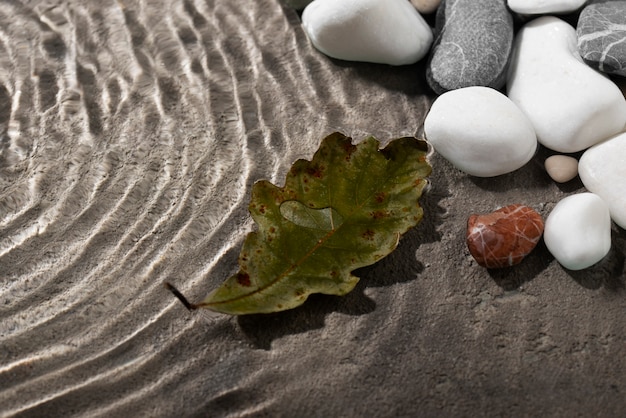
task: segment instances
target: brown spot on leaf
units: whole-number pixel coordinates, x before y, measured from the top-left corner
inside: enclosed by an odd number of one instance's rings
[[[378,210],[371,213],[371,217],[375,220],[378,220],[383,219],[389,217],[389,213],[387,211],[379,210]]]
[[[375,232],[373,230],[369,229],[367,229],[362,235],[363,238],[367,240],[372,241],[374,236],[375,236]]]
[[[343,145],[343,149],[346,154],[345,160],[348,161],[350,161],[352,155],[356,149],[356,146],[354,145],[350,142],[345,142]]]
[[[379,192],[374,195],[375,200],[377,203],[381,203],[386,199],[387,195],[387,193],[383,192]]]
[[[269,230],[270,233],[275,233],[275,231],[276,231],[274,227],[270,227]]]
[[[323,176],[324,169],[322,166],[317,165],[313,166],[312,166],[307,169],[307,174],[316,178],[321,179]]]
[[[261,205],[260,209],[259,207],[259,211],[261,214],[265,214],[265,206],[263,205]]]
[[[248,287],[251,286],[250,276],[246,273],[239,272],[236,277],[236,280],[238,284],[244,287]]]

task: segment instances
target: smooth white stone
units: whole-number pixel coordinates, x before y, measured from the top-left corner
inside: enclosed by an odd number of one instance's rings
[[[585,65],[577,51],[577,41],[575,29],[565,22],[557,18],[548,16],[535,19],[522,28],[516,38],[507,83],[508,95],[526,114],[534,125],[538,141],[550,149],[565,153],[581,151],[624,130],[626,123],[626,101],[617,86],[611,80]]]
[[[415,63],[425,56],[431,46],[433,38],[432,30],[408,0],[315,0],[305,8],[302,17],[304,29],[313,45],[323,53],[331,57],[346,60],[402,65]]]
[[[626,134],[620,134],[585,151],[579,162],[579,176],[587,189],[603,198],[608,205],[612,219],[622,228],[626,229]]]
[[[544,230],[544,240],[548,249],[561,265],[570,270],[580,270],[594,265],[607,255],[611,246],[611,221],[608,207],[602,198],[592,193],[582,193],[566,197],[558,202],[546,220]]]
[[[517,13],[524,14],[535,14],[558,13],[563,13],[574,12],[584,5],[587,0],[508,0],[508,5],[511,10]]]
[[[438,7],[442,0],[410,0],[411,2],[418,12],[425,14],[433,13]]]
[[[537,146],[537,140],[531,123],[512,101],[496,90],[487,87],[474,86],[454,90],[444,93],[436,99],[426,117],[424,124],[425,136],[437,152],[461,170],[471,175],[482,177],[491,177],[511,172],[525,165],[534,156]]]

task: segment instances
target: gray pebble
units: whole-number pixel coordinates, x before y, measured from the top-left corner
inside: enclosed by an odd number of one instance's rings
[[[626,1],[607,1],[607,2],[591,4],[584,8],[580,15],[577,27],[578,45],[579,53],[587,64],[603,72],[626,76]]]
[[[513,20],[504,0],[443,0],[438,9],[436,17],[435,39],[426,73],[428,83],[435,92],[439,94],[455,89],[472,86],[484,86],[500,89],[506,81],[506,72],[512,49],[513,33]]]

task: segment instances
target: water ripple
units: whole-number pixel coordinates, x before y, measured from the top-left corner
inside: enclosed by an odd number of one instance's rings
[[[266,2],[179,0],[124,0],[98,2],[44,0],[0,3],[0,415],[77,415],[84,416],[201,414],[209,409],[219,414],[253,415],[277,407],[277,395],[257,393],[252,389],[285,378],[284,369],[265,369],[259,365],[272,361],[272,353],[251,349],[235,318],[191,319],[161,286],[170,279],[195,301],[235,270],[239,244],[253,227],[247,212],[250,188],[261,177],[280,183],[290,164],[297,158],[310,157],[322,137],[337,129],[358,138],[371,133],[383,139],[416,133],[429,102],[418,91],[398,92],[384,85],[390,72],[377,66],[351,68],[337,64],[312,50],[300,27],[298,16],[274,0]],[[404,69],[399,77],[409,80],[414,69]],[[202,387],[202,398],[185,395]],[[304,360],[307,368],[316,362],[316,356]],[[249,356],[246,365],[240,362],[243,351]],[[370,77],[359,77],[359,71],[371,71]]]

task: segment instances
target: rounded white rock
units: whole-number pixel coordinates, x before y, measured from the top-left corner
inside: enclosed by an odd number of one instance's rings
[[[608,207],[602,198],[592,193],[581,193],[564,198],[556,205],[546,220],[544,230],[544,240],[547,248],[561,265],[570,270],[579,270],[587,268],[595,264],[607,255],[611,247],[611,221]]]
[[[547,16],[535,19],[523,27],[517,35],[507,81],[507,89],[508,95],[530,119],[534,126],[538,141],[545,146],[556,151],[567,153],[581,151],[622,131],[626,125],[626,100],[617,86],[609,79],[586,65],[578,53],[576,33],[574,28],[558,18]]]
[[[397,65],[414,64],[426,55],[433,41],[432,30],[408,0],[315,0],[306,7],[302,15],[302,19],[304,30],[314,46],[323,53],[334,58],[352,61],[359,61]]]
[[[522,14],[536,14],[559,13],[567,13],[576,11],[585,4],[586,0],[507,0],[508,7],[514,12]]]
[[[587,189],[603,198],[607,204],[612,218],[619,227],[626,229],[626,133],[623,133],[590,148],[583,154],[579,162],[579,176]]]
[[[534,156],[537,146],[537,140],[531,123],[512,101],[496,90],[487,87],[473,86],[454,90],[444,93],[435,100],[424,122],[425,136],[435,150],[459,169],[471,175],[482,177],[491,177],[511,172],[525,165]]]

